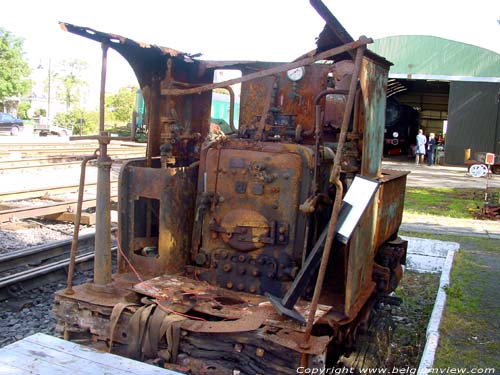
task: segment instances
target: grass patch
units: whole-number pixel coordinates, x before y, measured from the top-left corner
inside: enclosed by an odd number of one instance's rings
[[[440,329],[442,335],[440,341],[435,364],[440,367],[462,366],[467,367],[494,367],[500,363],[500,310],[498,284],[498,274],[500,270],[500,257],[496,254],[487,255],[475,253],[459,252],[456,256],[455,262],[451,275],[451,284],[447,292],[447,302],[445,312]]]
[[[401,298],[402,302],[400,306],[393,309],[393,317],[396,323],[396,327],[391,345],[392,359],[394,367],[417,367],[426,342],[426,332],[427,326],[433,307],[439,283],[439,275],[435,274],[406,271],[402,280],[395,292],[396,297]]]
[[[496,368],[500,362],[500,289],[498,285],[500,277],[500,266],[499,241],[495,239],[476,237],[431,234],[427,233],[407,233],[400,233],[409,236],[456,242],[460,243],[460,249],[455,255],[450,284],[446,291],[447,295],[446,307],[440,327],[440,339],[434,367],[444,368],[449,367],[486,368]]]
[[[432,215],[444,216],[456,218],[473,218],[475,213],[483,204],[484,189],[479,189],[431,188],[425,188],[407,187],[405,198],[405,209],[408,213]]]

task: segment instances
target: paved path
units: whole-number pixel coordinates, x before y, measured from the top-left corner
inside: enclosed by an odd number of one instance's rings
[[[467,174],[467,166],[444,166],[436,165],[429,167],[426,164],[417,166],[412,160],[406,159],[385,159],[382,164],[384,169],[406,170],[412,172],[408,175],[407,186],[422,187],[478,188],[482,189],[486,187],[486,178],[475,178]],[[494,188],[500,188],[500,175],[491,174],[489,178],[488,185]]]
[[[467,236],[477,236],[500,240],[500,225],[500,221],[469,219],[459,219],[440,216],[422,215],[411,214],[405,213],[403,217],[403,222],[400,228],[402,231],[413,232],[423,232],[439,234],[449,234]]]

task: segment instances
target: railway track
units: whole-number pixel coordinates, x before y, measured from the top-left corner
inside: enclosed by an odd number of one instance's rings
[[[56,241],[51,243],[9,253],[0,257],[0,301],[10,297],[9,288],[14,285],[19,286],[25,289],[30,289],[43,283],[62,280],[66,277],[71,245],[71,239],[66,240]],[[76,258],[75,267],[77,271],[82,271],[91,269],[93,264],[94,254],[94,232],[80,236],[78,246],[78,254]],[[115,247],[111,250],[115,251]]]
[[[81,164],[82,156],[61,156],[59,157],[29,158],[23,159],[0,161],[0,174],[14,172],[18,173],[21,172],[30,172],[34,171],[58,168],[58,169],[79,167]],[[118,164],[141,157],[145,155],[137,153],[137,155],[130,157],[131,155],[127,153],[126,157],[119,157],[114,159],[112,163]],[[95,165],[95,162],[91,161],[87,165]]]
[[[11,222],[22,219],[38,217],[67,212],[76,212],[77,203],[76,199],[71,201],[56,202],[40,206],[18,207],[0,210],[0,223]],[[85,209],[97,206],[96,205],[96,199],[94,198],[83,199],[82,208]],[[113,201],[117,201],[117,195],[112,193],[111,198]]]
[[[0,192],[0,202],[13,201],[17,200],[37,198],[44,197],[50,197],[54,195],[69,193],[74,193],[78,192],[79,184],[69,184],[67,185],[42,187],[2,192]],[[95,190],[97,186],[97,182],[90,182],[85,184],[85,190],[90,189]],[[112,191],[117,189],[118,180],[111,180],[111,187]]]
[[[0,159],[0,168],[6,169],[10,167],[19,167],[23,160],[26,160],[26,166],[31,165],[41,165],[43,158],[47,160],[46,164],[68,162],[81,159],[82,155],[92,154],[98,146],[96,142],[79,142],[49,143],[25,142],[23,143],[0,143]],[[145,144],[137,143],[114,143],[108,146],[108,153],[111,157],[118,158],[140,157],[145,155]]]

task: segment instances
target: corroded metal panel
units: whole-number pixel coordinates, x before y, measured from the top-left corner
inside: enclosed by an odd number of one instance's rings
[[[201,246],[194,259],[198,266],[197,273],[201,279],[226,288],[260,294],[271,291],[278,296],[283,294],[285,282],[292,281],[300,266],[301,254],[303,243],[303,225],[298,225],[300,221],[299,207],[309,192],[309,179],[312,163],[312,158],[308,149],[301,146],[288,146],[242,142],[237,142],[222,148],[210,148],[206,155],[205,167],[200,178],[203,182],[202,195],[209,199],[204,207],[199,220],[203,220]]]
[[[363,176],[375,178],[380,175],[384,136],[386,92],[388,72],[387,66],[380,65],[368,58],[364,58],[360,76],[360,82],[362,90],[362,119],[361,124],[364,139],[362,151],[362,160],[361,173]]]
[[[122,236],[122,247],[126,256],[130,258],[131,262],[147,275],[155,275],[167,272],[179,273],[188,260],[191,241],[191,234],[194,217],[194,208],[196,193],[196,180],[198,173],[198,166],[177,168],[150,168],[127,166],[126,171],[122,172],[121,181],[126,182],[128,186],[121,188],[121,208],[127,215],[121,215],[120,225]],[[153,255],[140,250],[145,248],[157,248]],[[119,270],[124,271],[129,267],[121,260]]]
[[[361,105],[360,128],[363,134],[361,174],[367,177],[376,179],[380,176],[383,147],[383,142],[385,119],[386,88],[388,71],[387,66],[380,65],[368,58],[364,58],[360,74],[361,96]],[[377,223],[379,221],[376,198],[366,210],[357,227],[349,245],[348,268],[346,278],[345,305],[345,314],[350,317],[357,313],[369,297],[368,290],[372,291],[375,286],[372,280],[373,256],[375,248],[374,241]]]
[[[305,67],[303,78],[296,82],[292,82],[285,73],[278,74],[273,87],[273,77],[268,77],[263,80],[258,80],[242,83],[240,111],[240,124],[250,124],[256,120],[256,118],[261,116],[264,108],[264,102],[262,98],[266,97],[267,92],[274,89],[271,106],[273,108],[279,108],[282,115],[293,115],[295,125],[299,125],[307,132],[312,132],[314,129],[314,112],[315,108],[314,101],[316,94],[327,88],[328,74],[332,68],[332,64],[313,64]]]
[[[374,249],[376,249],[396,234],[402,221],[404,202],[404,194],[406,183],[406,177],[408,172],[395,171],[391,170],[382,170],[382,176],[379,181],[381,182],[376,203],[377,205],[377,211],[376,232],[374,238]]]

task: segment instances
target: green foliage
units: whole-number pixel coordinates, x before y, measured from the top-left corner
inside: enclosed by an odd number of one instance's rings
[[[87,112],[81,109],[75,109],[67,113],[57,113],[54,119],[54,123],[59,126],[67,128],[72,129],[74,135],[81,135],[96,134],[98,127],[98,121],[99,117],[98,112],[94,111]]]
[[[18,117],[24,120],[25,120],[29,119],[28,112],[29,111],[31,107],[30,103],[25,102],[21,102],[18,106],[17,113],[18,111]]]
[[[42,108],[39,108],[34,111],[34,117],[36,118],[41,117],[45,117],[47,113],[46,109]]]
[[[53,75],[56,82],[57,97],[66,104],[67,112],[71,109],[73,104],[77,103],[80,99],[82,87],[87,86],[87,82],[80,77],[87,68],[87,62],[82,60],[73,59],[64,61]]]
[[[131,122],[133,113],[137,87],[123,87],[115,94],[109,94],[106,98],[106,116],[107,122],[112,122],[116,124],[117,122],[126,123]]]
[[[13,35],[8,31],[0,27],[0,101],[7,97],[14,96],[20,96],[27,93],[31,85],[31,82],[28,78],[30,71],[28,64],[23,59],[23,40]]]

